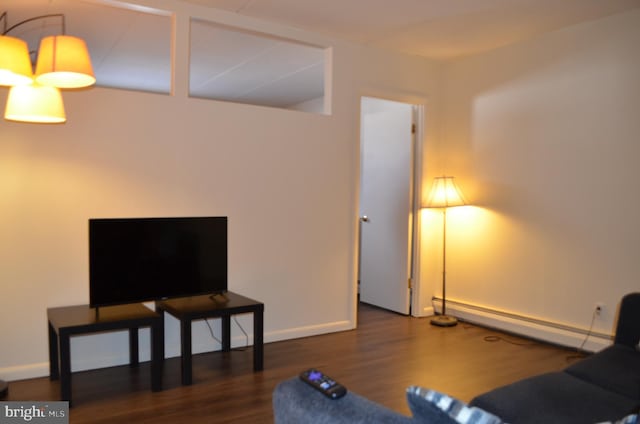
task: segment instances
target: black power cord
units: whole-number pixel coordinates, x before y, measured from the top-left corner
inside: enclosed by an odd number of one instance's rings
[[[245,336],[245,346],[243,347],[235,348],[231,350],[240,351],[244,351],[249,345],[248,335],[244,329],[235,316],[231,316],[236,324]],[[205,319],[205,323],[206,323],[210,333],[211,337],[217,342],[222,345],[222,341],[218,338],[215,335],[212,327],[208,319]]]
[[[497,342],[502,341],[511,344],[519,346],[532,346],[536,345],[536,343],[528,342],[518,342],[504,338],[505,337],[494,335],[490,335],[492,336],[486,336],[484,337],[484,341],[489,342]]]
[[[570,362],[577,359],[582,359],[590,355],[588,352],[584,351],[584,347],[592,333],[595,320],[599,312],[599,309],[594,309],[592,316],[590,325],[584,339],[579,347],[575,349],[575,353],[567,356],[565,361]],[[484,336],[483,340],[487,342],[504,342],[519,346],[535,346],[537,343],[525,342],[518,342],[496,335]],[[464,329],[472,328],[472,326],[463,326]]]
[[[584,347],[592,333],[595,320],[598,314],[598,310],[594,310],[592,316],[590,325],[584,339],[579,347],[575,351],[576,353],[567,356],[565,361],[569,362],[587,357],[588,353],[584,351]],[[497,342],[501,341],[512,344],[520,346],[532,346],[536,343],[526,343],[516,342],[497,335],[485,336],[484,339],[487,342]]]
[[[583,352],[583,349],[589,337],[591,336],[596,317],[598,314],[598,310],[594,309],[592,316],[591,322],[585,338],[580,346],[577,350],[579,351],[577,352]]]
[[[580,346],[576,349],[576,353],[571,355],[567,355],[566,361],[569,362],[587,357],[588,353],[584,351],[584,347],[592,332],[596,317],[598,314],[598,310],[594,309],[592,316],[590,325],[586,335]]]

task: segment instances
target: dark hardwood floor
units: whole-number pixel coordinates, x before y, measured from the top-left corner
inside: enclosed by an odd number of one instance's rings
[[[467,401],[477,394],[522,378],[544,372],[559,370],[566,366],[572,351],[520,338],[464,323],[452,328],[440,328],[429,325],[429,318],[407,317],[366,305],[360,305],[358,330],[273,343],[265,344],[265,371],[257,373],[252,372],[252,350],[207,353],[194,356],[192,386],[183,387],[180,383],[180,364],[177,357],[165,361],[162,392],[151,393],[148,362],[134,369],[126,366],[74,373],[72,378],[74,405],[70,413],[70,423],[273,423],[270,395],[278,382],[293,377],[306,368],[317,367],[341,382],[349,389],[397,411],[409,415],[405,400],[405,387],[419,385],[435,389]],[[30,380],[11,382],[8,400],[30,400],[35,401],[58,400],[60,384],[43,377]],[[500,336],[496,342],[486,341],[487,336]]]

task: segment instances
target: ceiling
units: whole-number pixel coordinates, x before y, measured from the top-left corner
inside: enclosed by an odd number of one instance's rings
[[[435,59],[448,59],[478,53],[527,39],[552,30],[640,7],[639,0],[182,0],[186,2],[224,10],[357,43]],[[281,107],[323,97],[323,51],[319,49],[272,37],[263,37],[201,21],[193,21],[191,35],[190,96]],[[86,39],[99,85],[164,93],[170,92],[171,63],[170,56],[171,24],[169,16],[155,15],[132,9],[115,7],[98,0],[2,0],[0,12],[8,11],[7,26],[35,16],[51,13],[64,13],[66,17],[66,33]],[[8,34],[28,40],[31,50],[36,51],[40,37],[60,33],[60,18],[48,18],[20,26]]]
[[[527,39],[546,32],[628,10],[640,7],[640,0],[183,0],[187,2],[217,8],[359,43],[435,59],[447,59],[481,52]]]

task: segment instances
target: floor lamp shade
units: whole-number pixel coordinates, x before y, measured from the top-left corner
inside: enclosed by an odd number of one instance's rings
[[[436,177],[429,195],[424,207],[429,208],[443,208],[466,205],[466,202],[461,192],[454,181],[454,177],[448,176],[441,177]]]
[[[61,94],[59,89],[55,87],[42,86],[35,83],[31,85],[13,86],[10,90],[7,99],[7,103],[5,111],[5,119],[12,121],[36,123],[62,123],[66,121],[66,117]]]
[[[57,35],[43,38],[40,43],[35,75],[36,81],[41,84],[62,88],[80,88],[93,85],[96,81],[86,43],[81,38],[65,35]]]
[[[32,68],[27,43],[20,39],[13,37],[4,35],[0,35],[0,86],[10,86],[28,84],[32,83]]]
[[[424,205],[425,208],[441,208],[443,212],[443,242],[442,277],[442,313],[432,318],[431,324],[438,326],[445,327],[455,326],[457,323],[457,318],[446,315],[446,212],[448,207],[462,206],[467,204],[461,192],[455,183],[454,177],[445,176],[435,178],[431,191],[427,200]]]

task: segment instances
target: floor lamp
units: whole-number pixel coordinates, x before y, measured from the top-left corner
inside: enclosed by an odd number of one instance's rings
[[[447,208],[466,205],[466,203],[459,189],[454,181],[454,177],[448,176],[443,176],[434,178],[433,185],[427,201],[424,206],[426,208],[440,208],[443,212],[443,239],[442,276],[442,313],[431,318],[431,324],[437,326],[446,327],[455,326],[458,320],[454,317],[446,315],[446,216]]]

